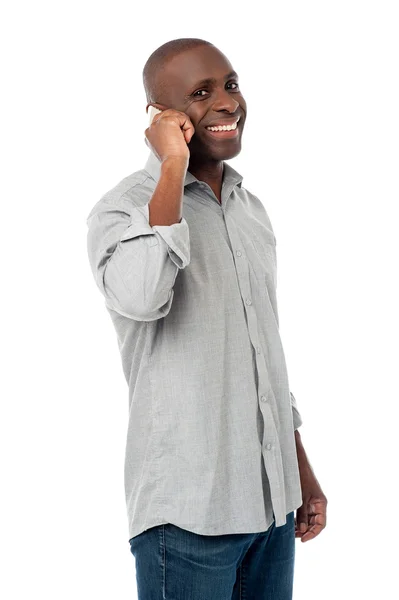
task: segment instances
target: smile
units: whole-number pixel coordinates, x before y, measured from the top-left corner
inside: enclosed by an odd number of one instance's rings
[[[211,127],[211,125],[205,128],[209,131],[216,132],[229,131],[233,131],[237,129],[237,125],[240,118],[241,117],[239,117],[236,122],[230,125],[225,125],[215,126]]]
[[[207,130],[208,135],[217,140],[221,141],[239,137],[239,130],[237,125],[239,118],[236,122],[230,125],[210,126],[204,128]]]

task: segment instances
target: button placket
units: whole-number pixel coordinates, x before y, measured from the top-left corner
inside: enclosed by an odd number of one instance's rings
[[[242,298],[246,308],[248,333],[255,352],[255,363],[258,374],[258,392],[260,400],[259,405],[263,415],[264,427],[263,446],[264,452],[263,458],[272,493],[273,510],[278,513],[278,517],[281,518],[278,505],[283,479],[282,465],[277,461],[278,455],[275,451],[275,445],[278,441],[278,425],[275,421],[275,414],[270,404],[274,396],[271,390],[265,355],[262,351],[260,344],[257,317],[256,313],[252,306],[249,266],[247,260],[240,263],[241,267],[236,266],[237,277]],[[240,242],[234,224],[229,222],[228,234],[231,242],[231,249],[235,248],[235,255],[240,258],[243,254],[240,248]]]

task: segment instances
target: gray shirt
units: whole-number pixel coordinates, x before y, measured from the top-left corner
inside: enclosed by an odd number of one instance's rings
[[[285,525],[288,513],[302,505],[302,499],[294,432],[303,422],[291,391],[279,329],[276,295],[276,240],[270,220],[261,201],[242,186],[243,177],[225,161],[220,203],[209,186],[186,171],[181,222],[169,226],[149,225],[148,203],[160,177],[160,162],[151,151],[144,168],[129,175],[99,199],[88,216],[88,253],[91,269],[115,328],[124,372],[129,388],[129,415],[126,445],[124,478],[129,534],[129,539],[158,524],[171,523],[195,533],[210,535],[264,532],[275,519],[275,526]]]

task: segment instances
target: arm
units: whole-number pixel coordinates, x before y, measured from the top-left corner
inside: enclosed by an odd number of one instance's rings
[[[106,305],[122,315],[140,321],[149,321],[164,317],[170,310],[173,297],[173,287],[178,271],[188,265],[190,261],[189,231],[187,222],[181,217],[185,175],[187,167],[187,162],[173,158],[163,161],[161,175],[150,202],[143,206],[132,207],[127,201],[118,203],[105,201],[98,203],[87,219],[88,230],[87,245],[90,266],[97,285],[106,300]]]
[[[325,528],[327,520],[327,505],[328,501],[318,481],[304,449],[299,431],[294,432],[300,477],[303,504],[296,510],[295,527],[295,537],[301,537],[301,542],[305,542],[315,537]]]

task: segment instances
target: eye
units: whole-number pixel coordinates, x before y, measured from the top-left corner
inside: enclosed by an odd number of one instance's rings
[[[238,82],[231,82],[226,85],[234,85],[237,87],[231,89],[236,90],[240,89],[239,88],[239,86]],[[203,91],[206,92],[205,88],[200,90],[198,90],[192,94],[195,97],[200,97],[196,95]]]

